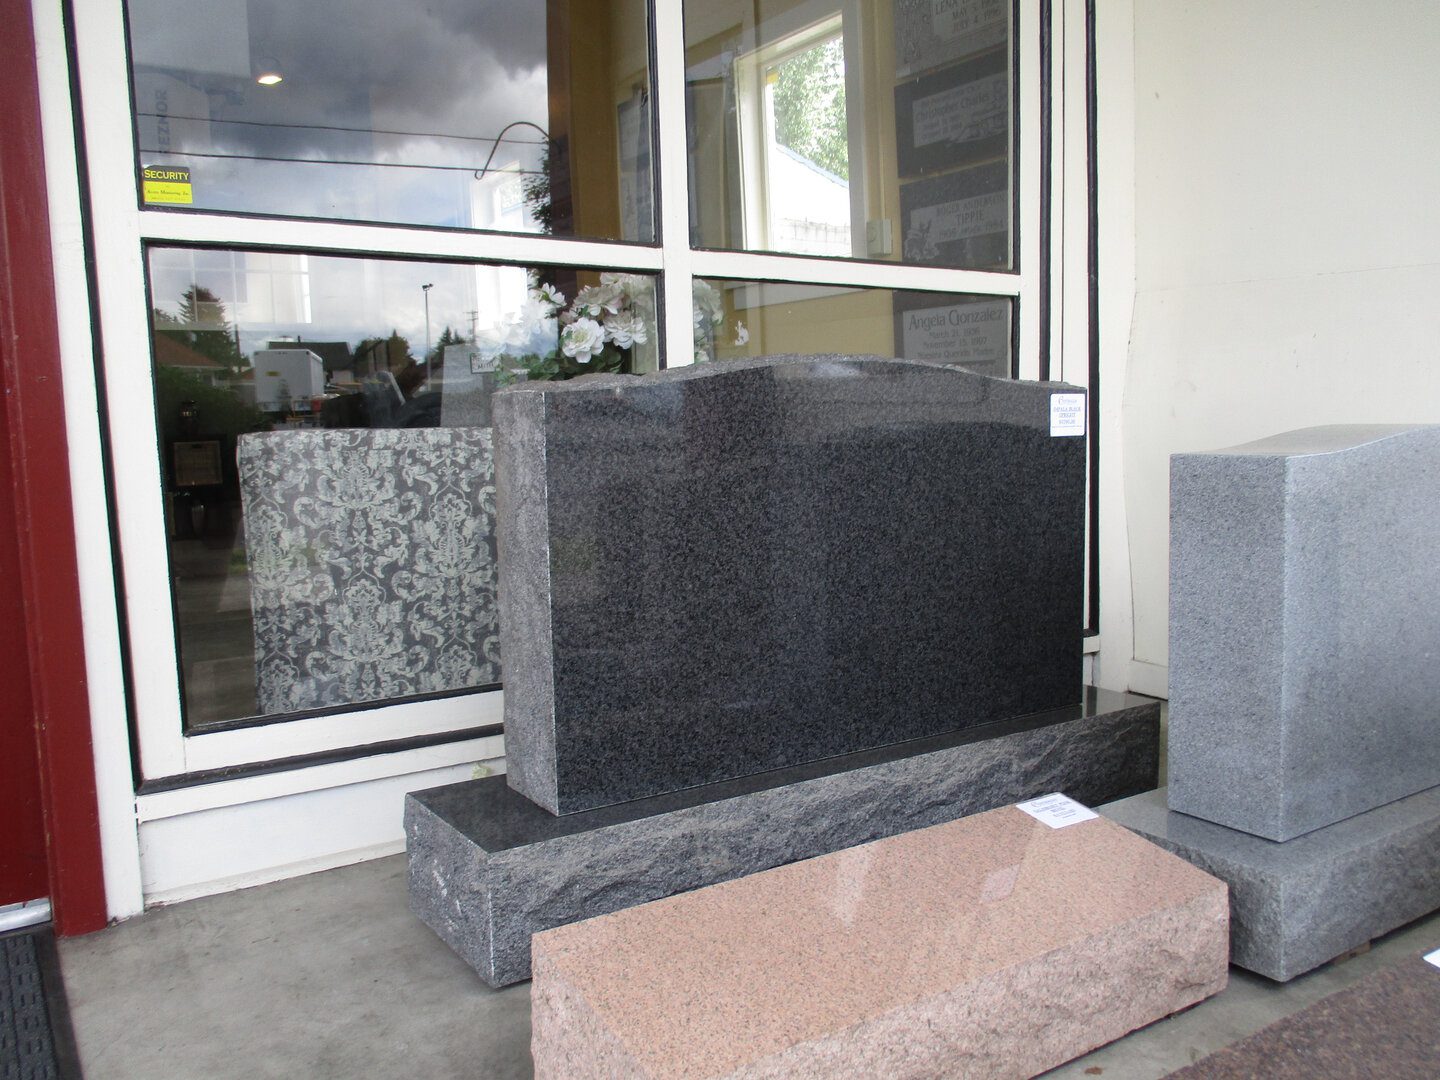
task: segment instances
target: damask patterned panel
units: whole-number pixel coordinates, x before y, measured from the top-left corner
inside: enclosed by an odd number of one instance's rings
[[[264,715],[494,684],[500,681],[494,524],[494,476],[491,430],[477,428],[290,430],[241,436],[238,453],[253,618],[258,708]]]

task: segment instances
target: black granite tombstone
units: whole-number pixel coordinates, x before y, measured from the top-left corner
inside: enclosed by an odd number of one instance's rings
[[[784,357],[694,367],[647,376],[607,376],[513,387],[494,397],[507,752],[511,786],[552,812],[569,813],[1073,704],[1080,696],[1085,439],[1052,421],[1056,395],[1073,406],[1078,387],[996,379],[932,364],[854,357]]]

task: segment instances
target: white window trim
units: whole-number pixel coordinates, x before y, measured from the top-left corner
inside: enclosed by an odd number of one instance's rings
[[[122,9],[117,0],[74,0],[74,26],[84,109],[86,162],[90,180],[99,328],[106,356],[103,379],[111,428],[110,450],[119,544],[124,559],[131,684],[143,776],[152,779],[468,729],[500,721],[500,691],[358,708],[354,711],[188,735],[183,730],[151,378],[142,245],[149,242],[197,243],[409,258],[533,264],[568,263],[664,273],[663,318],[668,366],[692,363],[691,276],[991,295],[1017,298],[1020,377],[1039,378],[1039,182],[1040,93],[1022,91],[1019,123],[1020,270],[1000,273],[757,253],[690,250],[685,115],[685,47],[681,0],[654,0],[655,90],[662,245],[655,247],[542,237],[455,232],[424,228],[143,210],[136,205],[128,67]],[[1023,91],[1039,85],[1039,0],[1019,0],[1017,80]],[[1052,356],[1065,359],[1073,352],[1057,302],[1052,319]],[[1057,361],[1053,371],[1084,383],[1083,348],[1074,365]],[[1057,5],[1054,35],[1057,80],[1062,69],[1059,24],[1070,14]],[[1051,181],[1058,196],[1069,174],[1058,151]],[[1064,277],[1059,253],[1052,280],[1057,291]],[[1051,203],[1062,227],[1066,210],[1059,197]],[[1068,131],[1056,106],[1056,141]],[[35,0],[36,7],[52,14],[50,0]],[[1054,230],[1057,253],[1067,232]]]

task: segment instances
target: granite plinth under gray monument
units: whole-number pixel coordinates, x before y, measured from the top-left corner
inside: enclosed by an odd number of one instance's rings
[[[405,809],[410,904],[414,911],[493,987],[529,978],[531,934],[669,895],[1060,790],[1090,806],[1154,787],[1158,765],[1158,701],[1089,688],[1082,704],[980,728],[965,728],[937,736],[570,815],[554,816],[514,791],[498,776],[411,794]]]
[[[254,632],[258,710],[270,714],[493,684],[499,681],[499,638],[496,599],[493,460],[490,430],[481,428],[290,430],[240,436],[238,455]]]
[[[934,364],[822,355],[698,365],[641,377],[608,376],[514,386],[495,394],[502,641],[507,664],[505,716],[510,785],[553,813],[570,813],[1073,704],[1080,695],[1085,443],[1082,430],[1052,430],[1052,398],[1084,394],[1077,386],[996,379]]]
[[[1416,794],[1282,843],[1271,841],[1167,809],[1165,788],[1099,807],[1100,813],[1227,882],[1231,898],[1231,963],[1274,980],[1285,982],[1440,907],[1440,787]]]
[[[1169,751],[1170,808],[1279,842],[1440,783],[1440,547],[1436,534],[1440,492],[1440,426],[1355,425],[1311,428],[1224,450],[1172,456]]]

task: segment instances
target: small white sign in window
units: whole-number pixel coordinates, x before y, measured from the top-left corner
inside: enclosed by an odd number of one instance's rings
[[[1094,811],[1061,793],[1052,793],[1035,799],[1016,804],[1018,809],[1052,828],[1056,829],[1087,820],[1093,819],[1098,816]]]
[[[1086,395],[1077,393],[1057,393],[1050,396],[1050,436],[1082,436],[1086,434]]]

